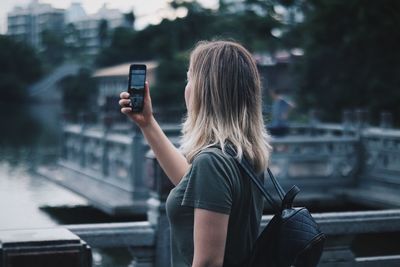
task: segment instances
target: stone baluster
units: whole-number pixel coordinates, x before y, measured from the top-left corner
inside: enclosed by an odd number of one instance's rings
[[[102,143],[102,164],[101,169],[102,173],[105,177],[109,175],[109,168],[108,153],[107,136],[112,126],[113,121],[111,115],[106,113],[103,117],[103,136],[101,141]]]
[[[355,121],[356,127],[359,132],[359,133],[365,128],[369,126],[369,114],[368,110],[364,109],[356,109],[355,114]]]
[[[315,109],[311,109],[309,112],[309,127],[310,131],[309,134],[312,135],[317,135],[317,127],[320,122],[318,116],[318,111]]]
[[[342,111],[342,123],[343,131],[344,135],[346,135],[350,133],[353,126],[354,121],[353,114],[350,109],[346,109]]]
[[[392,128],[393,126],[393,118],[392,113],[388,112],[381,112],[380,115],[380,127],[385,129]]]
[[[113,123],[113,119],[111,113],[107,113],[109,112],[105,113],[102,117],[103,122],[103,126],[107,132],[108,131],[111,129]]]
[[[81,128],[80,127],[80,131],[79,136],[76,137],[79,138],[80,147],[79,150],[79,163],[82,168],[84,168],[86,164],[85,149],[85,143],[84,145],[85,140],[85,136],[84,134],[86,130],[87,126],[85,122],[85,117],[83,113],[79,113],[78,116],[78,122]]]

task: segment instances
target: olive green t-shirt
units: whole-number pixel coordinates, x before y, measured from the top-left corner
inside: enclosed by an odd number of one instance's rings
[[[239,166],[233,157],[223,153],[219,148],[205,148],[193,161],[191,166],[178,185],[171,190],[166,202],[166,208],[171,230],[171,255],[172,267],[186,267],[191,266],[193,259],[193,242],[194,208],[199,208],[230,215],[228,225],[224,259],[224,267],[242,267],[245,259],[249,254],[258,235],[263,207],[263,197],[256,187],[246,175],[242,174]]]

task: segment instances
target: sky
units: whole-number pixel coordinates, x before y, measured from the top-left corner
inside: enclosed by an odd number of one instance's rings
[[[168,5],[168,0],[110,0],[106,1],[100,0],[39,0],[40,3],[48,3],[57,8],[68,8],[72,2],[80,2],[87,13],[90,14],[94,13],[106,3],[108,8],[116,8],[124,12],[129,11],[133,9],[137,19],[138,27],[141,28],[149,23],[156,23],[164,13],[163,11]],[[0,33],[6,33],[7,29],[6,27],[7,13],[11,11],[16,6],[20,6],[24,7],[33,0],[0,0]],[[218,0],[198,0],[203,6],[213,8],[217,7]]]

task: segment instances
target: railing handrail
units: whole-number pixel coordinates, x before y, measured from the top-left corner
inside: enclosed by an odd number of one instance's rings
[[[78,236],[90,245],[97,248],[123,247],[128,246],[133,248],[138,247],[142,248],[145,247],[152,247],[155,243],[155,230],[148,221],[141,222],[113,223],[88,224],[70,225],[61,225],[66,228]]]
[[[355,142],[358,140],[357,137],[345,136],[293,136],[288,136],[286,137],[275,137],[271,139],[271,143],[288,143],[288,144],[301,142],[302,143],[312,143],[333,142]]]
[[[128,246],[133,248],[146,247],[152,247],[155,243],[155,228],[147,221],[139,222],[127,222],[88,224],[66,225],[61,225],[56,227],[64,227],[80,237],[93,247],[100,248],[121,247]],[[400,231],[400,209],[391,209],[387,210],[363,211],[311,213],[321,229],[326,235],[343,235],[369,233],[390,232]],[[262,229],[267,224],[273,215],[263,215],[261,223]]]
[[[400,130],[398,129],[384,129],[376,127],[371,127],[366,129],[365,129],[363,133],[362,132],[363,136],[374,136],[389,137],[400,138]]]

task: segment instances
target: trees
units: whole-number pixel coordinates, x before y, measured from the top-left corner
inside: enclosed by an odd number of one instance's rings
[[[173,104],[173,110],[179,110],[177,109],[185,110],[184,93],[184,89],[186,85],[186,74],[188,66],[188,53],[179,53],[173,55],[173,58],[160,60],[159,65],[157,71],[157,85],[152,88],[152,95],[153,101],[155,106],[159,107],[165,110],[170,109]]]
[[[124,14],[124,19],[126,22],[127,27],[130,28],[134,28],[134,24],[136,19],[136,17],[133,11],[131,11]]]
[[[271,28],[279,26],[279,21],[275,20],[273,16],[273,5],[269,2],[258,0],[250,0],[244,1],[242,5],[236,5],[234,2],[225,4],[221,10],[213,10],[202,7],[197,1],[188,2],[180,0],[170,1],[170,6],[176,12],[183,9],[187,11],[186,16],[177,18],[173,20],[163,19],[161,23],[157,25],[150,25],[144,29],[136,32],[129,29],[118,28],[113,32],[110,45],[101,51],[96,61],[98,66],[105,66],[133,60],[161,59],[166,58],[174,58],[174,54],[183,52],[192,48],[197,41],[206,39],[207,40],[215,38],[221,39],[225,38],[234,39],[241,42],[251,50],[263,50],[276,47],[279,41],[271,35]]]
[[[347,108],[368,108],[375,122],[380,111],[389,111],[395,114],[400,114],[400,108],[398,104],[400,99],[400,55],[397,51],[400,38],[400,20],[398,15],[400,11],[400,2],[395,0],[375,1],[350,0],[348,1],[312,0],[310,8],[306,15],[306,22],[301,26],[301,31],[304,37],[303,42],[306,51],[303,61],[299,66],[300,74],[300,85],[299,98],[303,108],[315,107],[323,110],[323,120],[339,120],[341,116],[341,110]],[[399,118],[396,123],[400,123]]]
[[[96,83],[92,77],[90,70],[86,69],[81,69],[77,75],[65,77],[60,83],[63,96],[62,98],[63,102],[63,106],[65,111],[76,116],[81,112],[85,112],[94,111],[94,106],[96,106],[95,102],[93,106],[93,101],[97,100],[97,88]]]
[[[64,32],[59,33],[52,30],[44,30],[41,34],[41,38],[43,49],[40,53],[41,57],[46,65],[48,69],[50,69],[62,63],[64,60],[66,50],[66,46],[64,42]]]
[[[202,7],[197,1],[174,0],[170,2],[171,10],[177,14],[186,10],[186,16],[177,16],[175,20],[163,19],[159,25],[150,25],[140,31],[136,31],[124,28],[116,28],[112,34],[111,43],[100,52],[96,60],[97,66],[105,66],[132,61],[159,60],[159,65],[157,72],[157,86],[151,88],[155,104],[164,109],[171,107],[184,109],[184,102],[183,93],[188,63],[188,52],[199,40],[222,39],[233,39],[241,42],[252,51],[264,50],[276,47],[279,41],[270,34],[271,29],[280,23],[272,17],[273,9],[271,3],[259,0],[252,0],[244,1],[242,6],[234,3],[228,3],[220,10],[213,10]]]
[[[101,49],[105,47],[108,41],[109,37],[109,28],[108,21],[105,19],[101,19],[98,26],[98,36],[100,47]]]
[[[3,102],[20,102],[27,99],[27,86],[38,79],[42,74],[42,66],[40,61],[32,48],[25,44],[13,40],[9,37],[0,34],[0,93],[1,95],[0,100]]]

